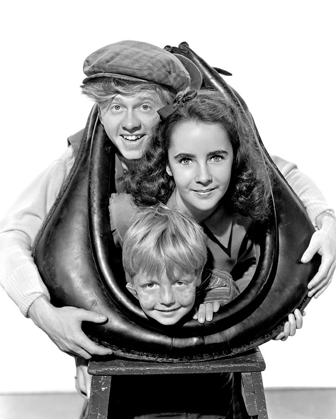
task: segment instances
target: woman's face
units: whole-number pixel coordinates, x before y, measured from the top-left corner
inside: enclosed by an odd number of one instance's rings
[[[214,212],[229,186],[234,155],[230,139],[227,130],[219,123],[207,123],[192,121],[185,121],[177,124],[172,131],[168,153],[167,173],[174,178],[176,186],[176,194],[177,204],[180,210],[190,212],[199,222],[207,218]]]

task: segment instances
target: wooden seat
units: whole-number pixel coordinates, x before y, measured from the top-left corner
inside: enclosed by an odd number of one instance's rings
[[[265,370],[265,363],[259,347],[238,356],[227,358],[209,361],[174,363],[150,362],[117,358],[111,358],[107,360],[92,360],[89,364],[89,373],[93,375],[89,411],[89,419],[107,419],[108,415],[112,377],[114,375],[128,375],[132,376],[137,375],[190,374],[217,373],[241,373],[242,378],[243,396],[248,414],[252,419],[268,419],[264,390],[262,380],[261,371]],[[109,409],[113,413],[113,406]]]

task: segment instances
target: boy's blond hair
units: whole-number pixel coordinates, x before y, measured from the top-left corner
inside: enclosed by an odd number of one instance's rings
[[[141,212],[140,216],[127,231],[123,245],[123,263],[126,274],[127,281],[133,282],[133,278],[136,274],[143,273],[151,277],[160,277],[164,271],[170,280],[178,280],[182,274],[189,274],[193,271],[196,276],[201,276],[207,257],[206,237],[201,226],[200,226],[188,216],[166,206],[160,204],[154,207],[150,207]]]
[[[82,93],[87,96],[99,105],[102,110],[107,110],[111,105],[115,97],[119,94],[127,96],[133,96],[139,93],[148,92],[152,94],[156,93],[164,104],[168,105],[173,102],[175,95],[173,92],[163,86],[153,83],[148,82],[146,83],[140,83],[110,78],[103,78],[101,79],[93,80],[81,86]]]

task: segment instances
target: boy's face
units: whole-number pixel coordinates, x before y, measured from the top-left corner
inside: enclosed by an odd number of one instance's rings
[[[194,274],[183,275],[177,280],[170,280],[165,273],[159,278],[150,278],[147,274],[139,273],[133,279],[133,284],[129,283],[126,286],[139,301],[142,309],[146,315],[154,319],[164,325],[171,325],[175,324],[188,313],[194,306],[196,294],[196,287],[201,283],[201,276],[198,277]]]
[[[115,96],[109,108],[101,110],[101,121],[108,136],[126,159],[138,159],[142,156],[145,145],[152,134],[153,130],[160,120],[157,110],[166,105],[155,91],[144,91],[132,96],[127,96],[119,94]]]

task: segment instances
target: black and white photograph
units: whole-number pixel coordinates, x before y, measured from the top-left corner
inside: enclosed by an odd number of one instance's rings
[[[332,419],[336,417],[336,374],[333,313],[335,291],[336,245],[335,137],[336,58],[335,2],[242,0],[116,2],[108,0],[43,2],[18,0],[1,5],[2,136],[0,158],[0,326],[1,338],[0,419],[151,419],[162,418],[207,419]]]

